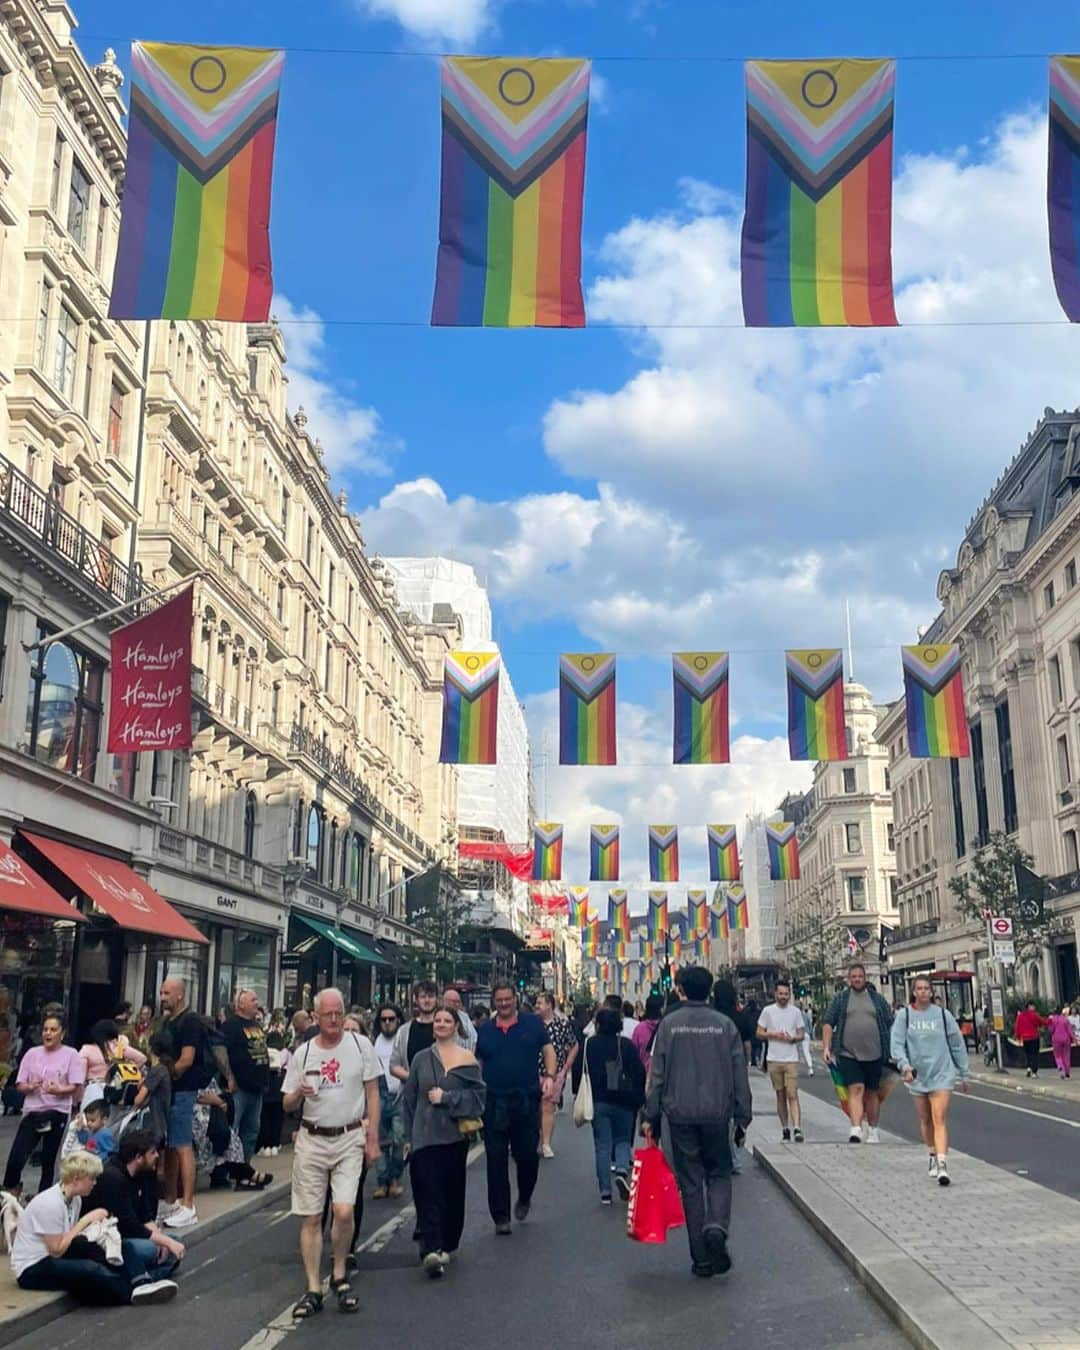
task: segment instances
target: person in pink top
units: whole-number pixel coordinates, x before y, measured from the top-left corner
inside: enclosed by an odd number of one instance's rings
[[[1070,1007],[1066,1004],[1059,1013],[1051,1014],[1049,1019],[1051,1044],[1059,1075],[1062,1079],[1071,1078],[1071,1051],[1074,1039],[1073,1027],[1070,1018]]]
[[[78,1053],[85,1066],[85,1080],[87,1084],[103,1085],[114,1063],[124,1061],[141,1068],[146,1062],[146,1055],[130,1046],[115,1020],[104,1019],[95,1023],[91,1029],[89,1041],[81,1047]],[[92,1092],[88,1090],[84,1095],[84,1100],[93,1100],[102,1095],[100,1091]]]
[[[17,1195],[21,1193],[22,1170],[37,1144],[41,1143],[42,1161],[40,1191],[52,1187],[56,1157],[74,1104],[85,1080],[85,1067],[78,1053],[63,1043],[65,1020],[62,1012],[52,1012],[44,1018],[42,1026],[42,1045],[30,1049],[24,1056],[19,1067],[16,1088],[24,1097],[23,1114],[9,1153],[3,1179],[3,1189]]]
[[[637,1052],[647,1075],[651,1060],[651,1048],[663,1011],[663,999],[658,995],[649,995],[645,1004],[643,1018],[634,1029],[631,1036],[632,1045]]]

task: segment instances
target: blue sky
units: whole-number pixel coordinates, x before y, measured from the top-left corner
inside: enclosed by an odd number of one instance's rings
[[[934,616],[937,572],[955,558],[965,524],[1045,406],[1076,403],[1077,335],[1068,325],[957,328],[915,325],[1061,318],[1051,288],[1045,236],[1045,54],[1076,49],[1075,25],[1062,3],[744,4],[443,0],[189,1],[148,22],[144,0],[99,0],[82,8],[80,40],[90,60],[137,37],[289,47],[279,131],[272,224],[278,315],[287,321],[294,403],[303,401],[374,547],[384,552],[444,551],[474,562],[489,581],[503,651],[537,739],[551,724],[557,651],[601,648],[622,652],[619,683],[626,770],[549,773],[546,815],[569,822],[736,819],[807,780],[785,757],[782,648],[842,643],[844,599],[853,608],[856,672],[881,702],[899,693],[898,645]],[[898,55],[894,219],[898,332],[748,332],[739,328],[737,254],[744,172],[743,57]],[[437,50],[594,56],[584,234],[590,329],[568,333],[428,329],[437,228],[439,132]],[[730,648],[737,765],[703,774],[669,769],[670,650]],[[346,48],[409,51],[415,56],[360,55]]]

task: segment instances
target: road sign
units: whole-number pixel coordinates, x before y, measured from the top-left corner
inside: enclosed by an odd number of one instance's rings
[[[1014,943],[1010,940],[1006,941],[1001,941],[995,939],[993,943],[993,950],[992,955],[994,960],[1002,962],[1004,964],[1014,964],[1016,959]]]
[[[995,940],[1010,940],[1013,936],[1013,921],[1011,917],[1005,916],[995,916],[990,919],[991,934]]]
[[[990,986],[990,1000],[993,1031],[998,1032],[1005,1032],[1005,1007],[1004,990],[999,986]]]

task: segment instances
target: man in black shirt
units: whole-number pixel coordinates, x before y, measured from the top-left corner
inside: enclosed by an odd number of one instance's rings
[[[263,1098],[269,1075],[269,1060],[264,1032],[257,1018],[258,1003],[256,994],[250,990],[239,990],[235,997],[234,1011],[225,1021],[222,1032],[227,1050],[231,1073],[228,1084],[234,1103],[234,1126],[242,1143],[245,1162],[250,1162],[258,1139]]]
[[[420,1051],[431,1046],[434,1040],[434,1016],[438,1002],[438,987],[433,981],[421,980],[413,986],[413,1017],[400,1028],[396,1035],[390,1061],[389,1072],[403,1082],[408,1079],[411,1062]]]
[[[169,1039],[173,1064],[173,1090],[168,1123],[164,1176],[166,1201],[170,1209],[164,1221],[168,1228],[190,1227],[198,1221],[194,1205],[196,1170],[193,1143],[193,1120],[196,1095],[206,1084],[207,1076],[204,1067],[206,1048],[206,1031],[198,1014],[188,1007],[185,982],[170,976],[162,984],[160,998],[165,1018],[161,1033]]]
[[[155,1177],[159,1153],[156,1140],[150,1131],[129,1130],[122,1136],[117,1154],[107,1162],[85,1204],[87,1210],[102,1208],[115,1218],[122,1241],[125,1274],[134,1287],[143,1282],[168,1280],[186,1252],[183,1245],[160,1229],[156,1224],[157,1190]]]

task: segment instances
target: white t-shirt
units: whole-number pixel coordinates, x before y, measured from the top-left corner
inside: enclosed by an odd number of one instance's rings
[[[38,1194],[27,1206],[19,1222],[10,1257],[12,1271],[16,1278],[25,1270],[50,1255],[43,1239],[47,1236],[54,1237],[63,1235],[79,1220],[82,1203],[81,1197],[75,1195],[69,1200],[65,1199],[61,1186],[57,1184]]]
[[[295,1093],[306,1083],[317,1088],[316,1094],[302,1100],[303,1119],[322,1127],[335,1128],[351,1124],[363,1117],[365,1110],[365,1084],[382,1076],[380,1064],[370,1041],[359,1033],[345,1032],[340,1042],[332,1048],[323,1048],[317,1036],[297,1049],[287,1068],[283,1084],[283,1094]]]
[[[401,1090],[403,1086],[402,1081],[391,1074],[389,1070],[390,1061],[393,1051],[395,1038],[386,1036],[380,1032],[374,1043],[374,1052],[382,1069],[387,1089],[392,1096],[396,1096]]]
[[[798,1007],[790,1003],[782,1008],[775,1003],[765,1006],[758,1019],[758,1026],[769,1031],[782,1031],[793,1035],[800,1033],[805,1034],[805,1024],[802,1012]],[[768,1043],[768,1061],[777,1063],[796,1062],[800,1059],[800,1047],[798,1043],[769,1039]]]

